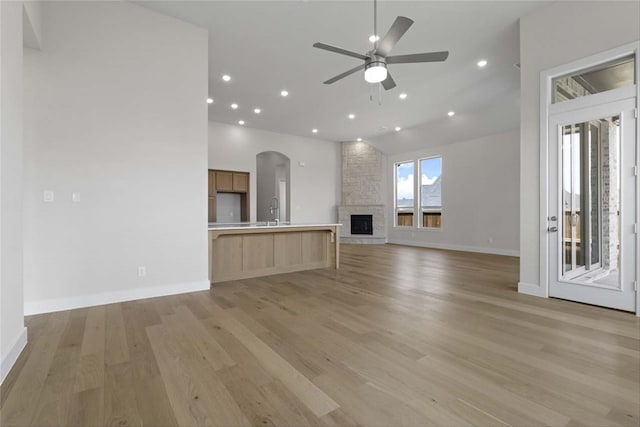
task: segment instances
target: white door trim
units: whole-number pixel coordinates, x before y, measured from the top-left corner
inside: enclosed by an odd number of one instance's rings
[[[540,184],[539,240],[540,246],[539,263],[540,267],[539,274],[540,285],[538,294],[542,297],[549,298],[549,242],[547,229],[549,212],[548,200],[549,192],[549,166],[548,162],[549,138],[549,115],[553,108],[555,112],[584,108],[595,102],[610,101],[628,98],[632,96],[636,97],[636,109],[640,109],[640,40],[563,65],[540,72],[540,150],[539,157],[540,171]],[[633,89],[614,90],[573,100],[564,101],[560,104],[552,105],[552,82],[553,78],[598,65],[609,61],[631,55],[635,54],[636,72],[636,83]],[[636,185],[636,223],[640,223],[640,185]],[[636,315],[640,318],[640,292],[636,292]],[[640,118],[636,122],[636,147],[640,134]],[[636,253],[640,255],[640,238],[636,236]],[[636,149],[636,164],[640,165],[640,149]],[[636,271],[636,282],[640,284],[640,267]]]

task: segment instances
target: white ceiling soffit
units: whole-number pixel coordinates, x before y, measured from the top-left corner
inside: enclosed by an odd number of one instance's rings
[[[271,131],[335,141],[353,140],[360,137],[389,152],[398,151],[401,144],[411,147],[435,144],[436,135],[450,141],[452,135],[491,133],[517,127],[519,118],[512,101],[519,88],[519,70],[513,66],[519,62],[519,18],[548,3],[539,1],[380,1],[378,5],[378,31],[383,36],[398,14],[416,21],[394,49],[393,55],[448,50],[451,56],[443,63],[389,65],[397,87],[389,91],[381,90],[382,106],[378,102],[378,85],[367,84],[360,72],[329,86],[321,82],[360,64],[359,60],[313,48],[312,44],[318,41],[362,53],[372,48],[368,38],[373,32],[373,1],[140,1],[140,5],[209,29],[209,93],[202,95],[215,100],[209,107],[209,120],[232,124],[244,119],[247,126]],[[475,122],[471,117],[480,112],[485,116],[479,127],[463,129]],[[488,66],[480,70],[476,64],[479,59],[488,59]],[[457,111],[453,121],[446,115],[449,110]],[[279,95],[284,88],[290,93],[285,99]],[[231,76],[231,82],[222,81],[223,73]],[[404,101],[397,96],[403,92],[409,95]],[[347,118],[350,113],[357,115],[353,121]],[[238,103],[239,109],[230,108],[231,103]],[[491,114],[486,111],[501,111],[505,114]],[[256,108],[262,109],[259,116],[252,111]],[[402,127],[401,133],[393,131],[396,126]]]

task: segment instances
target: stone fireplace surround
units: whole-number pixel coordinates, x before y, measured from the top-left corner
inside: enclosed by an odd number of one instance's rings
[[[363,142],[343,142],[342,147],[342,204],[338,209],[338,221],[342,224],[341,231],[341,239],[343,243],[370,244],[381,244],[386,243],[386,209],[382,192],[383,184],[382,180],[383,156],[379,150]],[[351,215],[373,215],[373,235],[351,235]]]
[[[340,206],[338,209],[338,222],[342,224],[341,231],[341,241],[344,243],[370,244],[382,244],[386,242],[385,209],[384,205],[353,205],[351,206]],[[373,235],[351,235],[351,214],[355,215],[362,214],[373,215]]]

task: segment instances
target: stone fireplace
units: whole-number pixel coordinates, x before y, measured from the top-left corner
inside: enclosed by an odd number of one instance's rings
[[[343,142],[342,147],[342,204],[338,209],[338,218],[341,225],[341,238],[344,243],[379,244],[386,242],[386,222],[383,189],[383,155],[379,150],[363,142]]]

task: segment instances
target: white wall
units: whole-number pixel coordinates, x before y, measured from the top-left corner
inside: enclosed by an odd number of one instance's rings
[[[441,230],[409,229],[394,226],[394,191],[390,191],[388,197],[388,242],[395,243],[449,249],[512,255],[518,255],[519,238],[519,183],[518,161],[519,157],[519,133],[517,130],[472,140],[434,147],[408,153],[388,155],[388,187],[393,189],[394,164],[398,162],[442,155],[442,201],[443,207]]]
[[[43,50],[26,53],[24,62],[25,140],[25,307],[27,314],[207,288],[206,202],[207,198],[207,31],[126,2],[45,2],[43,10]],[[54,190],[54,203],[43,203],[43,190]],[[146,277],[138,277],[138,266],[146,266]],[[72,202],[72,192],[80,193],[80,202]]]
[[[22,2],[4,2],[0,3],[0,243],[0,382],[2,382],[26,343],[26,330],[23,317],[23,260],[22,173],[23,141],[22,122],[22,78],[23,56],[22,36],[23,10]]]
[[[340,147],[338,143],[271,132],[214,122],[209,122],[209,168],[250,172],[250,221],[256,221],[256,155],[265,151],[277,151],[289,157],[291,161],[290,181],[291,223],[335,222],[337,217],[337,207],[340,202]],[[304,162],[304,167],[300,166],[299,162]]]
[[[521,87],[520,186],[520,210],[522,214],[520,224],[520,291],[541,296],[539,269],[540,236],[543,231],[540,226],[539,152],[540,148],[539,122],[540,96],[540,73],[545,70],[629,43],[640,38],[640,3],[611,1],[595,2],[586,1],[574,2],[553,2],[520,20]]]

